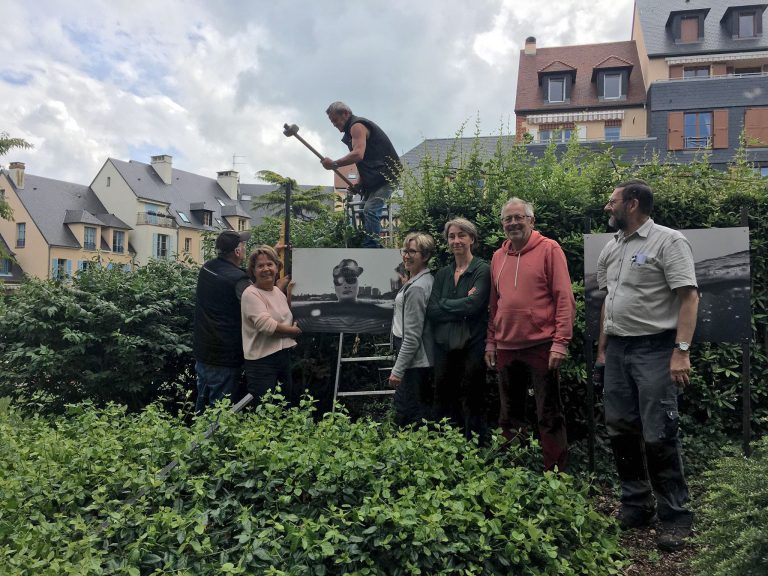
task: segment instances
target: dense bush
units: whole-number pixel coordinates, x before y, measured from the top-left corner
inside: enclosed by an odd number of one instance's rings
[[[736,455],[720,459],[714,469],[706,473],[703,481],[706,485],[706,492],[699,512],[698,521],[700,552],[693,562],[701,576],[755,576],[768,574],[768,482],[768,438],[764,438],[757,444],[755,453],[749,460]]]
[[[188,384],[192,365],[191,350],[194,297],[197,269],[181,262],[156,260],[129,274],[117,268],[108,269],[94,266],[76,274],[71,280],[61,281],[29,279],[6,297],[0,319],[0,394],[23,398],[53,407],[86,398],[99,402],[113,401],[139,408],[157,397],[163,387],[176,383]]]
[[[22,418],[17,411],[0,407],[0,466],[5,471],[0,481],[0,573],[21,575],[74,573],[81,574],[346,574],[619,574],[621,567],[615,526],[591,508],[584,491],[570,476],[537,473],[515,464],[527,455],[514,449],[498,455],[469,446],[460,434],[448,429],[401,431],[370,421],[353,421],[344,414],[327,415],[316,424],[308,405],[290,410],[278,403],[263,405],[247,416],[235,416],[218,409],[207,413],[221,425],[217,433],[195,452],[184,456],[184,448],[206,428],[202,418],[190,429],[152,407],[139,414],[127,414],[116,406],[102,410],[73,406],[65,419]],[[183,460],[164,484],[155,480],[152,473],[177,454]],[[146,496],[129,505],[123,504],[145,484],[152,487]]]

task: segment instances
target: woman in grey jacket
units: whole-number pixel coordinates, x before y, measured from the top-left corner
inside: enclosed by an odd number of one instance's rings
[[[394,398],[395,420],[400,427],[432,418],[433,404],[432,372],[433,358],[431,329],[426,319],[426,311],[434,279],[426,266],[435,249],[435,240],[427,233],[410,233],[405,238],[402,251],[403,263],[409,277],[396,296],[392,329],[397,355],[397,359],[389,379],[390,384],[396,388]]]

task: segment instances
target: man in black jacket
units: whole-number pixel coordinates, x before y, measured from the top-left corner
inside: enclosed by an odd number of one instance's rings
[[[200,270],[197,284],[194,329],[194,351],[198,384],[198,393],[195,412],[202,413],[206,406],[224,397],[231,397],[236,391],[240,382],[243,359],[240,301],[242,293],[251,282],[247,274],[241,267],[246,255],[246,244],[251,232],[238,232],[227,230],[218,235],[215,246],[219,257],[206,262]]]
[[[385,203],[392,193],[393,189],[392,184],[397,180],[401,167],[399,157],[390,140],[383,130],[373,122],[365,118],[354,116],[348,105],[338,101],[331,104],[326,111],[330,121],[343,135],[342,142],[346,144],[350,152],[337,160],[326,157],[322,159],[321,163],[325,169],[330,170],[349,165],[356,164],[361,181],[353,192],[359,192],[365,203],[363,209],[364,226],[367,236],[362,247],[380,248],[381,217]]]

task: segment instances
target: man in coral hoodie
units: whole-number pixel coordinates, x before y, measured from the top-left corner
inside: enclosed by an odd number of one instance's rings
[[[559,386],[559,367],[565,357],[572,334],[575,311],[575,304],[566,258],[559,244],[534,230],[535,217],[532,204],[513,197],[502,207],[501,220],[507,239],[493,255],[491,266],[490,312],[486,341],[485,361],[489,368],[498,370],[500,402],[499,424],[505,437],[510,440],[526,433],[526,406],[529,387],[533,387],[536,402],[538,427],[546,471],[556,467],[563,472],[567,465],[567,437]]]

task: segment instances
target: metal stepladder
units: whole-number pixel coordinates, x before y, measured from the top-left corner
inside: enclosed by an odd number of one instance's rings
[[[388,355],[357,357],[343,357],[343,347],[344,333],[339,333],[339,344],[333,397],[332,402],[332,411],[335,411],[337,399],[341,397],[368,396],[376,396],[393,395],[396,391],[393,389],[354,391],[339,391],[340,378],[342,365],[346,363],[367,362],[381,362],[385,361],[394,362],[395,358],[393,350],[393,343],[391,334],[389,340],[388,349],[390,353]],[[391,366],[378,369],[381,371],[386,371],[391,370]]]
[[[384,205],[381,217],[381,236],[380,240],[383,246],[391,247],[394,240],[394,227],[392,215],[392,199],[390,198]],[[348,196],[343,203],[346,221],[353,225],[357,229],[364,227],[363,214],[364,200],[352,200]]]

